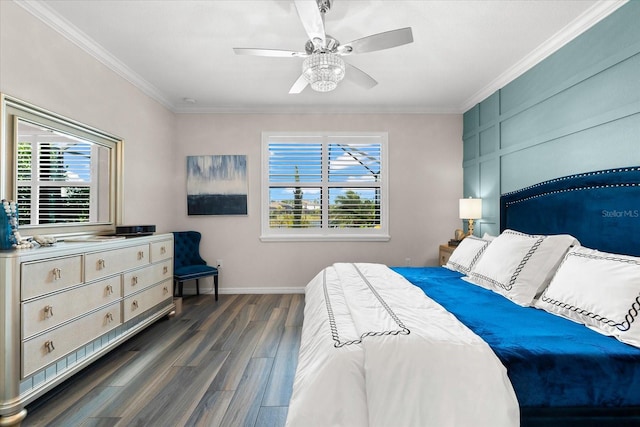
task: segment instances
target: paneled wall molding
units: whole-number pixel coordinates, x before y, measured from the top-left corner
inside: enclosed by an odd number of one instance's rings
[[[482,232],[499,233],[499,194],[557,177],[596,170],[640,165],[640,78],[640,7],[640,1],[628,3],[534,67],[466,112],[464,116],[463,146],[464,193],[483,198],[483,217],[479,222]]]
[[[500,110],[496,120],[482,124],[478,124],[476,128],[468,128],[465,123],[463,138],[482,132],[494,126],[498,123],[506,120],[522,112],[539,104],[563,91],[579,84],[584,81],[637,55],[640,55],[640,42],[618,52],[613,53],[612,56],[595,64],[591,67],[586,69],[560,84],[543,91],[539,92],[537,96],[530,98],[521,104],[521,108],[504,112]],[[467,114],[474,109],[482,106],[482,102],[466,113]],[[500,95],[500,89],[493,95]]]
[[[501,112],[501,120],[505,120],[544,101],[589,79],[602,72],[628,60],[632,57],[638,55],[640,51],[640,42],[619,52],[614,52],[612,56],[596,63],[590,67],[582,70],[563,82],[553,86],[546,90],[539,92],[537,96],[529,99],[521,105],[519,109],[503,112]]]
[[[537,145],[542,144],[593,128],[612,122],[632,116],[640,114],[640,102],[621,107],[583,121],[570,124],[564,127],[545,134],[537,135],[531,139],[518,144],[503,148],[496,152],[485,155],[480,155],[479,157],[469,160],[463,162],[463,167],[484,163],[489,160],[499,158],[504,155],[523,150]]]

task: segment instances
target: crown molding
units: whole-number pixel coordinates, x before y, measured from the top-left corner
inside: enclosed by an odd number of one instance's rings
[[[534,50],[464,102],[457,108],[445,108],[438,110],[426,108],[401,108],[390,106],[353,107],[341,106],[328,107],[329,112],[358,113],[427,113],[462,114],[500,89],[533,67],[626,3],[629,0],[600,0],[576,19]],[[206,108],[177,106],[171,103],[159,89],[150,83],[121,61],[52,9],[43,0],[14,0],[14,2],[76,45],[147,95],[174,113],[190,114],[199,113],[278,113],[271,108],[251,107],[224,107]],[[296,106],[291,108],[281,107],[281,112],[327,113],[326,108],[319,112],[317,107],[307,109]]]
[[[594,5],[569,24],[563,28],[521,60],[508,69],[486,86],[472,96],[460,106],[460,111],[464,113],[535,66],[549,56],[557,51],[584,32],[625,4],[629,0],[601,0]]]
[[[344,105],[327,105],[323,106],[307,105],[275,106],[271,105],[259,106],[242,106],[229,105],[216,107],[180,106],[177,107],[172,111],[177,114],[463,114],[458,108],[447,108],[409,107],[405,106],[385,105],[354,106]]]
[[[173,104],[167,99],[159,89],[147,81],[129,67],[114,56],[103,47],[90,38],[83,32],[48,6],[44,1],[36,0],[14,0],[14,2],[76,45],[120,76],[131,83],[145,94],[158,102],[173,112],[174,108]]]

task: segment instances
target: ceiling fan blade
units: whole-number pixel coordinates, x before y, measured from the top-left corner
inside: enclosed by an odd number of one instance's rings
[[[289,92],[289,94],[297,94],[301,92],[305,89],[308,84],[308,83],[303,74],[296,80],[296,81],[291,88]]]
[[[324,47],[326,35],[325,34],[324,20],[322,14],[319,9],[318,4],[315,0],[295,0],[295,6],[306,32],[310,39],[315,44],[313,45]]]
[[[306,57],[309,55],[304,52],[298,52],[285,50],[273,49],[249,48],[233,48],[234,52],[238,55],[267,56],[265,57]]]
[[[369,75],[360,69],[350,64],[346,64],[347,69],[345,73],[345,77],[353,82],[366,89],[371,89],[379,83]]]
[[[358,39],[342,45],[338,47],[338,51],[341,55],[345,55],[363,53],[381,50],[390,48],[406,44],[413,42],[413,39],[411,27],[407,27],[399,29],[380,33]]]

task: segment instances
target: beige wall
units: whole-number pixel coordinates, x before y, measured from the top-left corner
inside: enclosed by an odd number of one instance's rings
[[[123,138],[125,142],[125,185],[124,222],[129,224],[150,223],[156,224],[159,230],[168,231],[173,225],[174,212],[169,207],[172,201],[172,194],[167,191],[168,179],[162,172],[172,164],[172,150],[175,115],[79,48],[74,44],[11,1],[0,0],[0,92],[9,95]]]
[[[454,228],[462,226],[457,218],[457,199],[462,195],[461,139],[462,121],[460,115],[361,114],[334,115],[248,114],[190,114],[177,117],[177,139],[174,150],[177,166],[174,170],[176,180],[182,183],[176,196],[180,204],[176,224],[183,229],[194,229],[203,232],[203,251],[213,263],[218,258],[225,260],[221,278],[227,287],[298,287],[304,285],[323,267],[336,261],[357,261],[380,262],[392,265],[404,265],[409,257],[411,265],[435,264],[437,260],[437,246],[452,237]],[[385,131],[389,133],[390,209],[390,241],[358,243],[348,242],[260,242],[261,131],[310,131],[314,130],[345,131]],[[186,213],[186,155],[241,154],[247,155],[249,182],[249,210],[247,216],[225,217],[189,217]]]
[[[447,241],[461,224],[457,218],[457,200],[462,194],[462,115],[389,114],[305,115],[277,114],[205,114],[175,115],[153,100],[66,39],[15,4],[0,0],[0,91],[116,135],[125,139],[125,193],[124,222],[129,224],[152,223],[162,232],[192,229],[204,233],[201,253],[212,263],[221,258],[225,264],[220,276],[222,292],[299,290],[323,267],[335,261],[367,261],[403,266],[408,257],[412,265],[436,264],[438,245]],[[390,241],[361,243],[329,242],[297,243],[292,242],[264,243],[260,241],[260,151],[262,131],[385,131],[389,133],[390,175]],[[186,213],[186,155],[243,154],[248,156],[249,180],[249,212],[247,216],[229,217],[189,217]],[[202,285],[211,288],[210,279]]]

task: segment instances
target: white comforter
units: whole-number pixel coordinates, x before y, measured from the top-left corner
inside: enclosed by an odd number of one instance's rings
[[[487,344],[449,313],[401,276],[383,265],[340,263],[327,268],[321,272],[307,285],[301,346],[287,421],[287,426],[347,426],[431,426],[440,427],[453,426],[494,427],[519,425],[519,407],[505,369]]]

